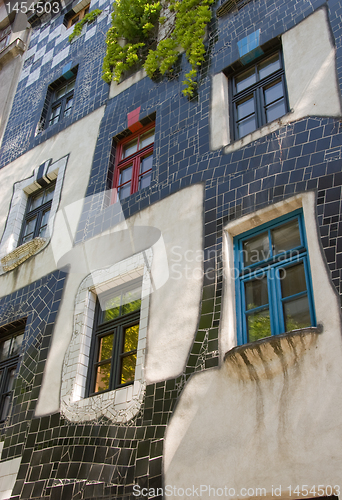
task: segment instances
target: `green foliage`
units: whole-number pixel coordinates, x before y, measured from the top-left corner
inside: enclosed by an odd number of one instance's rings
[[[153,78],[159,73],[163,75],[172,72],[180,53],[184,50],[192,69],[185,76],[183,94],[188,97],[192,97],[197,85],[196,80],[199,66],[203,63],[205,54],[204,39],[206,27],[211,18],[210,6],[216,0],[165,0],[162,5],[160,1],[146,0],[115,0],[112,18],[112,25],[107,34],[107,51],[103,66],[103,79],[109,83],[112,79],[119,82],[123,73],[141,61],[149,77]],[[159,24],[162,28],[164,35],[161,40],[157,41]]]
[[[92,22],[101,14],[102,10],[98,9],[95,9],[84,16],[82,20],[75,24],[72,34],[69,37],[69,41],[70,43],[73,39],[81,34],[83,27],[86,23],[90,23]]]

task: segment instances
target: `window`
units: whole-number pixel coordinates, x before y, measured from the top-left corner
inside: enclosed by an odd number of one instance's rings
[[[286,95],[284,71],[281,52],[277,51],[276,53],[255,63],[247,69],[235,75],[231,80],[232,98],[232,113],[234,137],[236,139],[241,138],[266,124],[283,116],[288,110]]]
[[[31,195],[28,200],[27,209],[23,224],[21,236],[19,241],[19,245],[31,240],[36,237],[44,237],[46,233],[55,187],[55,181],[46,187]]]
[[[0,31],[0,51],[4,49],[9,43],[11,35],[11,27],[9,24],[7,27],[1,30]]]
[[[238,274],[237,285],[238,341],[242,344],[289,331],[315,325],[315,318],[311,288],[308,256],[306,246],[304,225],[301,211],[297,211],[289,216],[284,216],[282,219],[249,231],[235,238],[235,256]]]
[[[24,331],[23,320],[19,320],[20,326],[14,329],[12,329],[10,335],[8,332],[4,332],[0,341],[0,421],[3,422],[8,415],[13,391],[17,367],[22,344],[24,336]]]
[[[89,395],[92,395],[134,383],[139,331],[139,325],[141,302],[141,289],[142,285],[141,279],[131,282],[126,286],[107,291],[98,296],[95,315],[94,334],[92,349],[93,353],[93,361],[89,376]]]
[[[58,122],[62,119],[70,115],[73,103],[74,88],[75,86],[76,78],[74,78],[68,82],[64,83],[58,88],[54,91],[53,98],[49,120],[48,125],[49,126],[53,125]]]
[[[114,174],[114,179],[115,197],[112,201],[122,200],[132,194],[150,185],[152,173],[153,155],[154,137],[155,131],[154,124],[147,126],[139,132],[128,137],[119,142],[117,146],[117,159]]]
[[[69,28],[83,19],[84,16],[88,13],[90,8],[90,4],[88,4],[88,5],[78,12],[76,13],[74,13],[73,9],[67,16],[66,20],[67,24],[67,28]]]

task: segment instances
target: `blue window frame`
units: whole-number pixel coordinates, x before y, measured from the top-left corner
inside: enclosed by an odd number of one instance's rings
[[[238,343],[243,344],[255,341],[271,335],[276,335],[289,331],[316,325],[304,222],[302,211],[298,210],[288,215],[240,235],[235,238],[235,259],[237,271],[237,293]]]

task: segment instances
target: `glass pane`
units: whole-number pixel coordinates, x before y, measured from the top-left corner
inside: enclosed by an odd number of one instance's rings
[[[268,105],[273,102],[283,97],[283,88],[282,81],[278,81],[277,83],[273,84],[267,88],[264,89],[264,92],[265,104]]]
[[[36,222],[37,216],[35,217],[29,221],[27,221],[24,233],[23,242],[25,242],[30,240],[33,238]]]
[[[249,99],[244,101],[241,103],[237,104],[237,112],[238,120],[240,120],[245,117],[254,113],[255,111],[255,106],[254,99],[255,98],[251,97]]]
[[[126,314],[140,309],[141,303],[141,285],[140,285],[132,290],[125,292],[123,296],[123,309],[122,314]]]
[[[50,125],[52,125],[58,122],[60,114],[61,109],[61,105],[59,105],[52,109],[52,110],[50,118]]]
[[[145,174],[139,178],[139,189],[142,189],[149,186],[151,182],[152,174],[150,173],[146,174]]]
[[[120,170],[119,185],[121,185],[131,180],[132,176],[132,171],[133,167],[132,165],[124,169]]]
[[[8,339],[6,340],[1,342],[0,345],[0,361],[1,361],[9,357],[10,348],[11,342],[12,339]]]
[[[112,355],[113,347],[114,333],[111,334],[106,336],[99,339],[100,344],[99,346],[98,361],[101,361],[111,359]]]
[[[235,78],[236,88],[236,92],[239,92],[254,84],[256,82],[256,78],[255,67],[251,68],[251,69],[239,76]]]
[[[259,64],[258,68],[259,70],[259,75],[260,79],[262,79],[276,71],[281,67],[280,65],[279,54],[275,54],[275,55]]]
[[[102,322],[106,322],[116,318],[120,315],[120,305],[121,295],[119,294],[106,300],[101,300],[101,307],[103,311],[103,317]]]
[[[243,247],[244,265],[248,266],[255,263],[266,260],[271,256],[269,245],[268,233],[264,232],[250,239],[243,242]]]
[[[252,342],[265,337],[271,336],[271,331],[269,309],[257,312],[248,314],[247,319],[247,341]]]
[[[266,114],[267,122],[270,122],[279,118],[284,115],[285,115],[286,111],[285,104],[283,100],[280,101],[275,103],[270,106],[266,109]]]
[[[300,236],[298,219],[289,222],[272,230],[271,231],[271,237],[272,241],[273,249],[275,255],[289,250],[292,248],[295,248],[301,246],[301,240]]]
[[[13,390],[16,372],[16,367],[15,367],[8,370],[7,379],[6,388],[4,392],[9,392]]]
[[[129,196],[130,196],[131,184],[132,183],[129,183],[118,189],[118,196],[120,200],[121,200]]]
[[[255,116],[251,116],[251,117],[246,119],[242,121],[238,124],[238,134],[239,138],[243,137],[248,134],[252,132],[257,129],[256,123]]]
[[[306,283],[304,265],[302,261],[301,263],[290,267],[285,267],[280,270],[280,275],[282,295],[283,298],[288,297],[292,295],[306,291]]]
[[[132,354],[132,355],[124,357],[122,360],[121,373],[121,378],[120,383],[123,384],[130,382],[134,382],[135,371],[136,361],[136,354]]]
[[[125,328],[124,347],[124,352],[128,352],[133,351],[137,349],[138,340],[139,328],[139,324],[138,324]]]
[[[99,392],[102,391],[109,389],[110,378],[111,364],[107,363],[97,367],[96,372],[95,388],[95,392]]]
[[[44,203],[44,190],[37,195],[31,197],[30,210],[31,211],[40,206]]]
[[[148,156],[142,159],[140,167],[140,173],[143,173],[151,169],[152,169],[153,157],[152,153],[151,155]]]
[[[68,116],[70,115],[73,103],[73,96],[71,96],[68,100],[67,98],[66,106],[64,112],[64,117]]]
[[[74,17],[71,22],[71,26],[72,26],[77,23],[80,19],[80,15],[78,15]]]
[[[39,230],[39,236],[42,237],[44,236],[46,231],[49,218],[50,213],[50,209],[46,211],[45,211],[42,217],[41,226]]]
[[[14,338],[12,343],[10,355],[13,356],[17,355],[21,352],[20,351],[24,336],[24,333],[23,333],[19,335],[18,335]]]
[[[5,420],[8,414],[9,410],[9,408],[11,400],[11,395],[7,395],[3,400],[3,405],[1,413],[1,420]]]
[[[76,80],[75,78],[67,84],[66,89],[66,93],[67,93],[74,89],[75,87]]]
[[[52,185],[45,189],[44,194],[44,199],[43,203],[45,203],[53,199],[54,190],[55,188],[55,184]]]
[[[129,142],[123,146],[122,159],[126,158],[137,151],[138,139],[138,138],[135,139]]]
[[[307,327],[311,325],[310,311],[309,306],[308,297],[304,296],[294,300],[286,302],[283,305],[285,325],[285,331],[290,331],[296,329],[303,328]]]
[[[155,130],[153,127],[153,129],[147,132],[146,132],[140,136],[140,140],[139,149],[142,149],[148,145],[153,144],[154,142]]]
[[[245,294],[246,310],[248,310],[268,304],[268,291],[267,278],[266,277],[259,279],[253,280],[245,283]]]

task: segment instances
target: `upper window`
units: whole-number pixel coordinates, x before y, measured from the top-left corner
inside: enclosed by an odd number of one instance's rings
[[[19,357],[24,336],[24,326],[21,326],[10,333],[6,332],[0,341],[0,422],[4,421],[8,415],[12,398],[13,391]],[[22,319],[17,323],[23,323]]]
[[[288,110],[286,95],[285,80],[281,51],[277,51],[276,53],[255,63],[247,69],[233,76],[231,83],[232,95],[232,115],[234,135],[235,140],[241,138],[266,124],[283,116]]]
[[[315,318],[310,280],[310,272],[302,213],[299,211],[274,222],[264,225],[235,238],[235,255],[238,273],[237,298],[238,326],[239,344],[255,341],[265,337],[315,325]]]
[[[94,332],[92,345],[93,361],[89,375],[89,396],[102,392],[115,389],[134,382],[138,340],[141,302],[141,280],[131,282],[124,287],[108,291],[98,296],[95,315]]]
[[[154,136],[155,132],[154,123],[138,132],[124,139],[118,143],[117,148],[116,164],[114,174],[114,181],[113,186],[115,189],[115,197],[113,201],[121,200],[143,188],[150,185],[152,173],[153,156]]]
[[[77,13],[73,13],[73,11],[71,11],[71,15],[67,15],[67,21],[66,19],[67,24],[67,28],[69,28],[78,22],[82,20],[84,16],[88,13],[90,8],[90,4],[88,4],[88,5],[78,12]]]
[[[54,92],[52,99],[51,109],[49,117],[48,126],[50,126],[58,122],[62,119],[70,115],[73,103],[74,89],[76,80],[76,76],[69,81],[66,82],[59,86]]]
[[[28,200],[27,208],[23,224],[21,236],[19,241],[19,245],[31,240],[36,237],[44,237],[46,232],[55,188],[55,181],[46,187],[31,195]]]
[[[7,27],[1,30],[0,31],[0,51],[4,49],[8,44],[10,40],[11,34],[11,27],[9,24]]]

